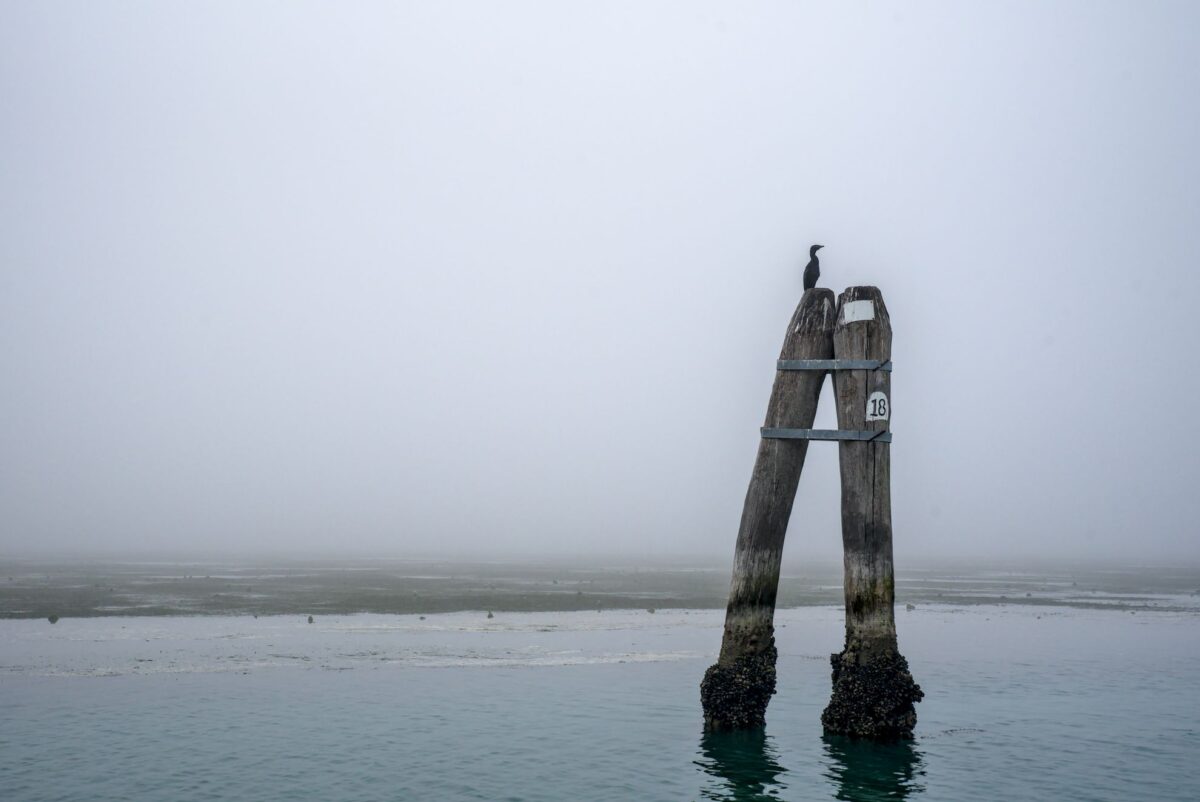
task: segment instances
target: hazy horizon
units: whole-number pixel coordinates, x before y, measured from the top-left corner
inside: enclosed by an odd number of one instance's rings
[[[338,549],[332,546],[322,549],[203,550],[180,548],[167,550],[99,549],[60,550],[10,549],[0,556],[0,565],[55,565],[67,567],[142,565],[187,566],[225,566],[255,569],[278,567],[314,567],[328,570],[374,568],[405,565],[541,567],[585,570],[716,571],[724,574],[730,567],[734,549],[731,541],[728,553],[660,553],[631,551],[553,552],[541,553],[509,549],[492,551],[379,551]],[[1166,559],[1104,556],[984,555],[969,557],[920,552],[900,547],[896,556],[896,571],[901,574],[931,570],[1011,573],[1057,571],[1125,571],[1178,569],[1183,575],[1200,571],[1200,558]],[[842,556],[823,556],[794,546],[786,551],[781,565],[784,575],[842,572]]]
[[[605,4],[168,4],[6,3],[0,13],[0,333],[0,555],[156,553],[418,555],[730,557],[781,340],[798,299],[809,244],[823,243],[821,286],[879,285],[894,325],[892,500],[897,566],[945,560],[1200,562],[1195,494],[1200,458],[1186,425],[1171,422],[1200,395],[1194,300],[1200,290],[1200,53],[1194,46],[1200,7],[1190,3],[757,4],[736,14],[719,3]],[[837,446],[814,443],[800,484],[785,562],[840,560]],[[816,426],[835,428],[828,382]]]

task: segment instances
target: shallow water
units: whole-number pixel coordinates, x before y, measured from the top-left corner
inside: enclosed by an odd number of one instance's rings
[[[923,799],[1180,800],[1200,797],[1200,618],[1194,613],[1147,613],[983,605],[897,610],[901,647],[926,693],[914,742],[886,747],[821,737],[819,714],[829,694],[828,654],[841,646],[842,614],[834,607],[802,607],[778,613],[779,685],[763,734],[705,735],[701,730],[697,683],[719,646],[721,614],[717,611],[485,614],[320,616],[311,626],[302,617],[170,617],[0,621],[0,800],[330,800]]]
[[[265,563],[93,562],[0,560],[0,618],[216,615],[343,615],[355,613],[427,614],[477,610],[540,612],[636,609],[724,609],[729,585],[729,566],[725,561],[689,566],[601,566],[578,563],[458,563],[392,560]],[[1143,611],[1200,611],[1200,568],[1194,565],[1151,567],[1017,567],[945,566],[937,567],[904,566],[896,575],[897,602],[921,604],[1021,604],[1079,609],[1095,608]],[[778,607],[838,605],[843,600],[842,565],[807,565],[784,571],[779,584]]]

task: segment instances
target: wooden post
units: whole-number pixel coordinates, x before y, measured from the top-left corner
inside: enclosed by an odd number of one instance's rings
[[[773,621],[783,544],[807,450],[807,440],[762,439],[744,504],[736,547],[722,646],[718,662],[707,670],[700,687],[706,727],[721,730],[753,728],[764,724],[766,707],[775,690],[775,650]],[[805,292],[789,324],[780,359],[831,359],[833,352],[834,295],[829,289],[814,288]],[[765,428],[811,428],[826,372],[816,371],[778,371],[766,413]]]
[[[894,582],[890,490],[890,443],[876,441],[840,441],[839,446],[842,499],[846,636],[844,652],[832,655],[833,696],[821,719],[826,733],[886,740],[911,737],[916,718],[914,703],[924,697],[898,650],[894,616]],[[887,309],[877,287],[850,287],[839,297],[833,338],[835,359],[890,360],[892,333]],[[888,432],[891,412],[890,372],[879,370],[839,370],[834,377],[839,429]]]

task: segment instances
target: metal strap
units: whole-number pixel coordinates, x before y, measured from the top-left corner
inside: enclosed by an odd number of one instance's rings
[[[779,359],[777,363],[777,370],[857,370],[862,369],[892,372],[892,361],[843,359],[823,360],[791,360]]]
[[[760,429],[762,439],[789,439],[843,441],[870,441],[884,443],[892,443],[892,435],[890,431],[821,430],[817,429],[764,428]]]

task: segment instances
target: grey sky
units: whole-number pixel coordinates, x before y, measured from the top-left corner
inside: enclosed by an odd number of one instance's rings
[[[0,17],[0,549],[79,552],[134,548],[381,553],[731,553],[779,346],[811,242],[822,242],[823,286],[878,284],[894,322],[893,507],[898,562],[930,556],[1200,558],[1196,527],[1200,451],[1189,426],[1200,391],[1195,302],[1200,286],[1200,7],[1192,3],[294,3],[3,3]],[[789,559],[828,558],[840,553],[836,446],[812,447],[789,539]],[[817,425],[834,425],[828,397]]]

